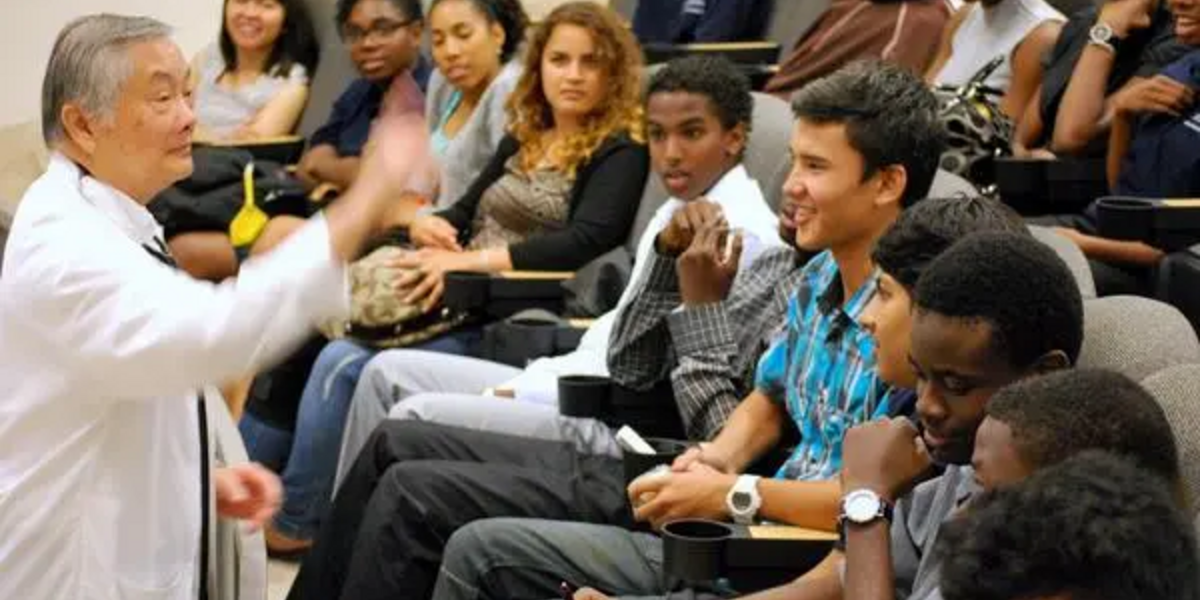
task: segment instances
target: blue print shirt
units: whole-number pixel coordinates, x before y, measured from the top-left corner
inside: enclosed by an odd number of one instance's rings
[[[801,434],[801,441],[775,477],[781,479],[806,480],[832,479],[840,471],[843,438],[849,428],[873,419],[889,415],[888,388],[876,375],[876,348],[874,340],[857,320],[874,294],[877,277],[874,273],[847,302],[843,302],[842,284],[837,265],[830,253],[826,252],[814,258],[805,268],[800,286],[789,301],[786,328],[759,361],[755,386],[775,402],[784,405]]]

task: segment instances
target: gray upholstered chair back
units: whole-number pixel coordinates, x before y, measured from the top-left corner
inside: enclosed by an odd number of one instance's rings
[[[1087,259],[1077,244],[1048,227],[1030,225],[1029,229],[1036,239],[1052,248],[1066,264],[1079,285],[1082,296],[1086,299],[1092,299],[1097,297],[1096,287],[1091,269]]]
[[[1142,381],[1151,375],[1180,364],[1200,363],[1200,344],[1194,331],[1182,313],[1170,305],[1147,298],[1131,296],[1112,296],[1085,301],[1085,334],[1082,351],[1078,363],[1080,367],[1106,369],[1121,373],[1136,381]]]
[[[334,102],[350,82],[357,78],[357,73],[350,59],[349,54],[340,37],[335,20],[337,2],[333,0],[302,0],[311,16],[320,46],[320,62],[310,82],[309,97],[297,131],[301,135],[308,138],[327,120]]]
[[[765,94],[753,93],[755,103],[752,119],[752,131],[748,141],[744,163],[751,177],[757,181],[769,206],[775,210],[781,201],[783,184],[790,170],[789,148],[792,125],[792,114],[789,105],[781,99]],[[638,212],[626,246],[631,254],[635,253],[637,243],[655,212],[669,197],[658,176],[651,173],[641,199]]]
[[[1200,507],[1200,364],[1177,365],[1154,374],[1145,379],[1142,384],[1159,402],[1171,425],[1178,447],[1182,477],[1194,510]],[[1200,518],[1196,523],[1200,527]]]

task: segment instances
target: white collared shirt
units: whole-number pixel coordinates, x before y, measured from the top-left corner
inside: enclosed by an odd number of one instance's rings
[[[343,266],[333,258],[327,224],[319,217],[268,257],[245,264],[237,280],[218,285],[197,281],[159,262],[141,246],[153,243],[160,229],[143,205],[85,174],[64,156],[54,155],[46,173],[26,192],[13,223],[0,280],[0,598],[170,600],[193,598],[199,585],[196,577],[200,535],[200,468],[196,389],[249,373],[283,356],[308,335],[316,321],[346,313],[349,304]]]
[[[631,301],[643,282],[657,235],[667,227],[675,212],[686,205],[686,201],[670,198],[656,211],[639,240],[629,281],[615,308],[597,319],[588,329],[576,350],[563,356],[539,359],[531,363],[521,374],[501,387],[513,389],[518,400],[557,405],[557,377],[564,375],[591,375],[608,376],[607,359],[608,342],[619,311]],[[778,234],[778,218],[768,205],[758,184],[741,164],[725,174],[704,198],[720,207],[730,228],[743,230],[743,249],[739,262],[739,269],[747,268],[765,248],[782,244]]]

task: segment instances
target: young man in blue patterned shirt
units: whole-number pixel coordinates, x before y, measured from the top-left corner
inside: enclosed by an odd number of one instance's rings
[[[834,529],[840,492],[835,478],[841,464],[841,439],[848,428],[889,412],[888,388],[876,373],[875,341],[857,321],[874,293],[877,275],[869,257],[872,246],[903,210],[928,194],[943,146],[934,97],[919,80],[899,67],[873,63],[856,63],[805,87],[792,102],[797,119],[792,140],[793,168],[784,190],[795,205],[794,213],[780,218],[796,228],[796,244],[802,250],[823,250],[806,266],[798,289],[790,301],[785,330],[759,361],[755,390],[740,404],[717,437],[679,458],[670,477],[642,479],[629,489],[630,498],[654,497],[637,508],[636,517],[655,526],[683,517],[732,518],[745,522],[758,518],[829,530]],[[739,474],[774,448],[794,424],[802,439],[773,480]]]

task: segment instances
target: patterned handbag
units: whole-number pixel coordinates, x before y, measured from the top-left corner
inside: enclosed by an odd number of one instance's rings
[[[427,313],[418,305],[403,302],[402,294],[394,284],[410,270],[393,266],[395,260],[408,250],[397,246],[382,246],[350,266],[351,311],[348,319],[329,321],[321,325],[320,330],[329,339],[351,338],[366,345],[381,349],[405,347],[428,340],[453,330],[467,321],[469,315],[441,307]]]
[[[992,59],[962,86],[942,86],[934,90],[939,102],[939,117],[944,129],[947,146],[941,157],[940,168],[966,178],[986,194],[995,194],[995,158],[1011,155],[1011,141],[1014,130],[1012,120],[1001,111],[996,99],[1002,93],[984,85],[984,81],[1004,62],[1004,56],[1000,55]]]

